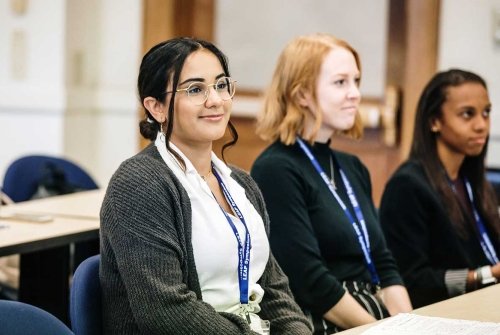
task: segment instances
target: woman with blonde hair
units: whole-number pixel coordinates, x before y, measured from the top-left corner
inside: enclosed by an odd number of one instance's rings
[[[361,98],[359,88],[361,73],[360,59],[356,51],[346,42],[328,34],[314,34],[296,38],[287,45],[279,58],[263,110],[258,119],[258,133],[264,139],[274,141],[257,159],[251,172],[263,193],[271,221],[271,247],[278,261],[289,278],[291,288],[299,304],[313,322],[315,334],[333,333],[402,312],[411,311],[411,305],[394,260],[387,247],[378,223],[376,211],[371,196],[371,186],[368,170],[356,156],[330,149],[332,137],[338,133],[358,139],[362,134],[362,126],[358,110]]]

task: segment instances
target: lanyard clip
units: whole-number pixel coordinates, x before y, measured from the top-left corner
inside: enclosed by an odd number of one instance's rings
[[[240,304],[240,316],[246,319],[247,323],[250,324],[251,324],[250,314],[249,311],[248,304]]]

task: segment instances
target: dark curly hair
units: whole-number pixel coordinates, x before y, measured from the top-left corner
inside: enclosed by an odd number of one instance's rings
[[[166,99],[165,91],[172,80],[172,87],[177,87],[179,79],[185,60],[189,55],[198,50],[205,49],[211,52],[218,58],[226,76],[230,76],[228,66],[227,58],[217,47],[208,41],[192,38],[183,37],[168,40],[160,43],[151,48],[144,56],[140,66],[137,85],[139,98],[145,112],[145,118],[139,122],[140,133],[143,137],[152,141],[156,139],[157,135],[161,128],[159,123],[151,115],[144,105],[143,102],[146,97],[152,97],[164,104]],[[172,132],[174,120],[174,101],[176,93],[174,89],[168,108],[168,113],[165,132],[165,140],[167,149],[171,152],[183,163],[182,159],[171,150],[170,151],[169,142]],[[222,147],[222,158],[224,159],[224,150],[237,142],[238,136],[237,132],[233,124],[229,121],[228,126],[232,139]]]

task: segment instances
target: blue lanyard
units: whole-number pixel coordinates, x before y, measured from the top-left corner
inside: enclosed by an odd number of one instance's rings
[[[471,185],[467,178],[464,178],[464,182],[466,187],[468,198],[472,208],[474,217],[479,234],[478,238],[481,246],[485,255],[489,261],[493,265],[500,263],[496,253],[494,248],[488,235],[483,221],[477,210],[475,204]],[[456,193],[456,189],[450,180],[451,189]]]
[[[366,264],[371,275],[372,283],[376,285],[381,283],[371,256],[369,238],[364,217],[353,189],[345,174],[338,163],[340,174],[348,195],[349,199],[354,210],[357,221],[354,218],[351,213],[338,194],[314,156],[309,149],[301,139],[297,137],[297,141],[303,151],[307,156],[323,180],[351,223],[363,252]]]
[[[238,243],[238,274],[240,294],[240,304],[244,305],[248,305],[249,276],[250,264],[250,253],[251,245],[250,234],[243,215],[239,209],[222,179],[212,164],[213,173],[217,180],[221,188],[224,195],[234,212],[242,222],[245,228],[245,244],[243,245],[239,232],[230,217],[219,204],[219,206],[227,220],[233,232]]]

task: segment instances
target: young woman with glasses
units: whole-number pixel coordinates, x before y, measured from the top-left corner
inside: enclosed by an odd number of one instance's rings
[[[110,181],[101,211],[101,281],[103,296],[104,334],[269,334],[269,323],[273,334],[311,334],[310,326],[291,296],[286,279],[270,252],[267,236],[269,221],[260,191],[249,175],[237,168],[228,166],[212,152],[212,143],[223,136],[228,126],[234,138],[228,145],[236,143],[237,134],[229,119],[236,82],[230,77],[225,56],[210,42],[189,38],[177,38],[156,45],[143,57],[138,78],[138,91],[146,115],[140,126],[141,134],[153,142],[140,153],[122,163]]]

